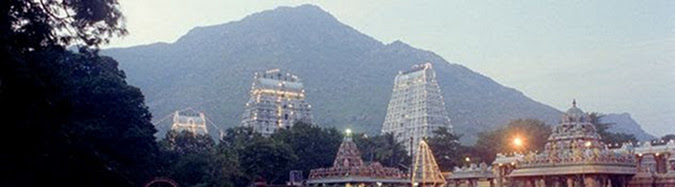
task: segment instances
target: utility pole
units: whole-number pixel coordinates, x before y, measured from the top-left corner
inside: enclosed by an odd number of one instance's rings
[[[412,177],[412,174],[414,166],[415,159],[413,153],[413,138],[411,135],[410,140],[410,153],[411,161],[409,171],[410,176]]]

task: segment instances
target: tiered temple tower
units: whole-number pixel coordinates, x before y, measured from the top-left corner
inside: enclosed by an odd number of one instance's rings
[[[274,69],[263,72],[259,72],[255,74],[250,94],[251,96],[245,107],[245,111],[242,117],[241,126],[251,127],[256,131],[267,137],[279,128],[287,128],[298,122],[312,123],[311,105],[305,101],[305,91],[301,82],[297,76],[287,73],[282,73],[279,69]]]
[[[662,140],[659,144],[657,141],[640,143],[626,142],[621,144],[615,143],[613,148],[609,148],[610,144],[604,144],[591,121],[591,117],[576,106],[577,102],[573,101],[572,106],[563,116],[560,124],[555,126],[544,147],[543,151],[524,154],[497,154],[497,159],[492,163],[497,186],[529,186],[534,187],[549,186],[585,187],[624,186],[630,187],[653,186],[673,186],[675,182],[675,141],[666,142]]]
[[[431,149],[428,146],[424,140],[420,141],[417,149],[419,153],[415,154],[413,169],[411,180],[412,186],[432,186],[430,187],[443,186],[446,182],[446,181],[438,166]]]
[[[375,162],[365,163],[361,158],[361,154],[357,146],[352,139],[350,130],[348,130],[340,146],[332,166],[327,168],[318,168],[310,170],[309,178],[307,181],[307,186],[393,186],[410,186],[409,180],[406,179],[407,177],[403,172],[396,168],[382,166],[379,162]]]
[[[174,114],[173,119],[173,123],[170,129],[179,132],[184,131],[188,131],[196,135],[203,135],[208,133],[206,126],[206,119],[205,114],[191,109],[186,109],[188,110],[176,111]]]
[[[388,105],[387,111],[382,129],[382,133],[393,133],[399,142],[403,142],[409,152],[412,145],[417,145],[425,137],[432,136],[434,130],[440,127],[444,127],[452,129],[440,89],[435,77],[435,74],[430,63],[426,63],[413,66],[410,71],[400,72],[395,78],[391,99]],[[417,147],[412,147],[414,153]],[[413,144],[409,142],[412,137]]]
[[[588,187],[613,186],[625,186],[632,175],[636,174],[636,160],[630,152],[612,151],[603,143],[594,126],[590,121],[590,116],[577,107],[574,101],[573,106],[563,115],[561,123],[553,128],[552,134],[550,135],[543,151],[539,153],[530,152],[521,159],[516,161],[514,170],[508,175],[513,185],[520,186],[566,186],[571,187],[584,186]]]

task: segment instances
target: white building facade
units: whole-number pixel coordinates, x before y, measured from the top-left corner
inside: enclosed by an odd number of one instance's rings
[[[259,72],[255,74],[253,83],[251,89],[249,101],[245,104],[245,111],[242,117],[241,126],[250,127],[267,137],[280,128],[288,128],[297,122],[312,123],[312,118],[311,105],[305,101],[305,91],[302,83],[297,76],[287,73],[282,73],[279,69],[274,69],[263,72]]]
[[[195,135],[204,135],[209,133],[206,126],[206,118],[204,113],[196,111],[191,109],[180,111],[176,111],[173,116],[173,123],[170,129],[177,132],[185,131],[189,131]]]
[[[445,104],[431,64],[427,63],[413,66],[410,71],[400,72],[395,78],[391,99],[388,105],[384,123],[383,122],[382,133],[393,133],[397,140],[405,145],[407,150],[410,151],[410,140],[412,137],[413,145],[418,145],[423,138],[433,136],[433,131],[441,127],[445,127],[451,130],[452,126],[446,110]],[[416,147],[411,148],[416,150]]]

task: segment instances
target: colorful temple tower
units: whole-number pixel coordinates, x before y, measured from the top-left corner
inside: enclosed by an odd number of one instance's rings
[[[626,186],[632,176],[636,174],[637,170],[635,157],[629,152],[612,151],[603,143],[594,126],[590,121],[590,116],[577,107],[574,101],[573,106],[563,115],[561,123],[553,128],[553,132],[549,137],[542,152],[525,154],[521,159],[516,160],[515,168],[508,175],[511,185],[522,186],[566,186],[570,187],[583,186],[587,187],[616,186]]]
[[[406,174],[396,168],[384,167],[380,163],[376,162],[368,164],[363,162],[361,158],[361,154],[357,146],[352,140],[350,131],[348,130],[344,139],[340,146],[332,167],[312,169],[310,172],[308,181],[305,183],[309,186],[396,186],[409,186],[409,182]]]
[[[250,127],[267,137],[280,128],[288,128],[297,122],[312,123],[312,118],[311,105],[305,101],[305,91],[302,83],[298,77],[289,73],[282,73],[279,69],[274,69],[263,72],[259,72],[255,74],[253,83],[251,89],[249,101],[245,104],[245,111],[242,117],[241,126]]]
[[[433,69],[431,63],[426,63],[413,66],[409,71],[401,72],[394,78],[394,85],[390,101],[387,108],[387,112],[385,118],[382,128],[382,133],[393,133],[399,142],[403,142],[409,152],[412,148],[415,153],[416,151],[414,145],[418,145],[421,140],[425,137],[432,136],[435,129],[442,127],[452,129],[443,98]],[[408,143],[412,137],[413,143]]]

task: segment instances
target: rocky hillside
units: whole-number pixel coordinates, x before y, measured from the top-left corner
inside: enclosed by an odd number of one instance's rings
[[[489,78],[458,64],[450,63],[432,52],[414,48],[400,41],[384,44],[340,22],[334,17],[318,7],[309,4],[297,7],[283,7],[250,15],[242,20],[218,25],[195,28],[174,43],[161,43],[125,48],[109,49],[102,52],[117,59],[127,74],[129,82],[140,87],[146,96],[146,100],[157,122],[175,110],[191,107],[205,112],[218,129],[238,125],[251,84],[254,72],[275,68],[280,68],[298,75],[304,82],[309,101],[313,106],[315,118],[319,125],[353,129],[370,133],[379,133],[393,85],[393,80],[398,71],[406,70],[416,63],[431,62],[434,66],[442,92],[456,132],[464,134],[463,142],[473,142],[476,133],[495,128],[517,118],[537,118],[552,124],[557,122],[561,112],[549,106],[530,99],[517,90],[503,86]],[[160,131],[168,128],[168,122],[158,124]]]

